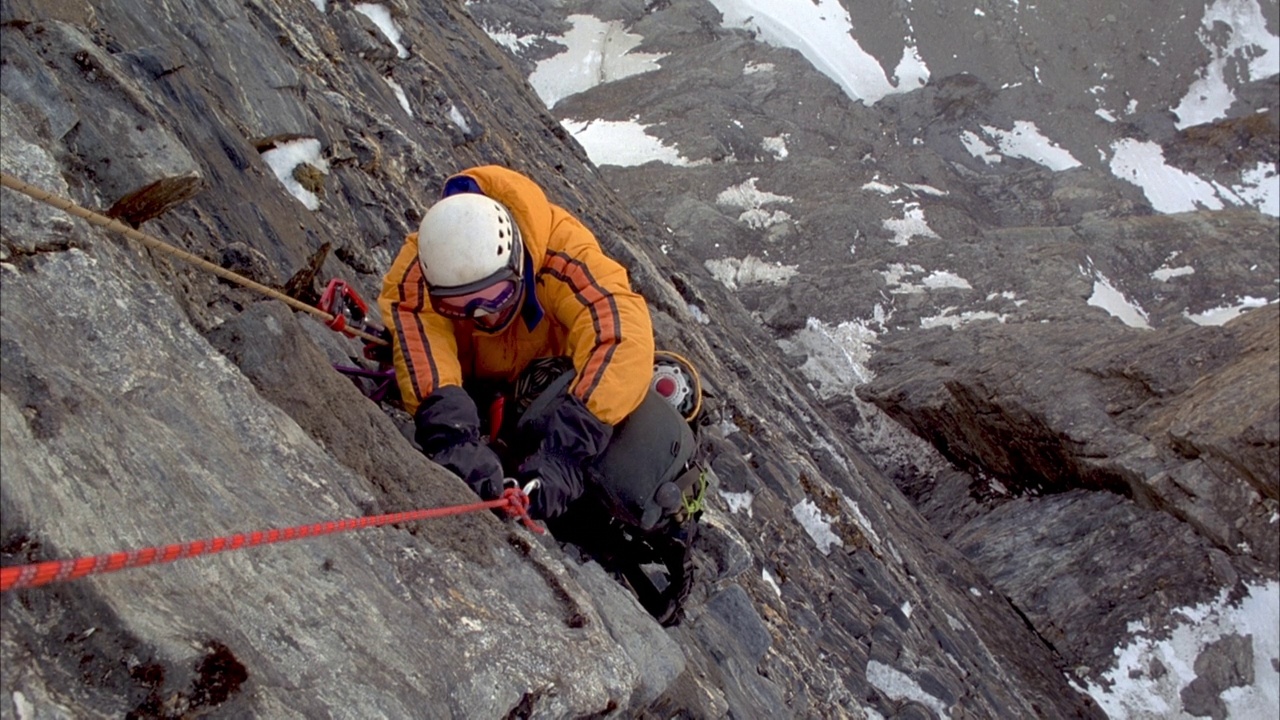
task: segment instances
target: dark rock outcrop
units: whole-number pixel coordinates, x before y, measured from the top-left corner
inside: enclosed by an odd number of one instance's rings
[[[931,442],[959,467],[997,479],[1017,496],[1080,489],[1103,489],[1130,497],[1144,507],[1162,510],[1188,523],[1222,550],[1273,567],[1280,563],[1273,519],[1278,507],[1277,486],[1280,468],[1280,309],[1275,305],[1248,313],[1222,327],[1185,326],[1138,332],[1119,326],[1101,343],[1097,326],[1083,323],[1075,333],[1041,324],[984,324],[958,331],[936,330],[886,343],[873,363],[878,377],[858,393]]]

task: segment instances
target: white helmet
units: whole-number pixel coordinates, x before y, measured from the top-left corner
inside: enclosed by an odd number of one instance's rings
[[[430,208],[421,221],[418,234],[418,254],[428,286],[457,287],[482,280],[509,266],[520,274],[523,249],[518,229],[507,209],[495,200],[477,193],[459,193],[443,199]]]

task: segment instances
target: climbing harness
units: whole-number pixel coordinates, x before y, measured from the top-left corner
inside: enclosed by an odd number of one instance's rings
[[[57,560],[0,568],[0,592],[21,588],[27,588],[135,567],[172,562],[177,560],[257,546],[398,523],[458,515],[486,510],[499,510],[508,518],[518,520],[530,530],[541,535],[545,531],[528,516],[529,498],[521,488],[507,487],[499,498],[488,501],[324,522],[281,529],[271,529],[182,543],[66,560]]]

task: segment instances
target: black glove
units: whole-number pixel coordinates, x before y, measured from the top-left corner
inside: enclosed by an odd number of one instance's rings
[[[415,439],[429,458],[462,478],[472,490],[484,500],[496,499],[502,494],[504,472],[496,452],[480,441],[480,427],[478,411],[473,400],[461,387],[446,385],[424,399],[414,418],[416,429]]]
[[[583,468],[603,452],[611,437],[613,428],[595,417],[578,397],[565,394],[547,412],[521,423],[519,432],[534,433],[541,438],[535,451],[520,465],[517,475],[522,484],[533,479],[540,479],[540,486],[530,495],[530,516],[536,519],[552,518],[562,514],[570,503],[582,495],[584,486]]]

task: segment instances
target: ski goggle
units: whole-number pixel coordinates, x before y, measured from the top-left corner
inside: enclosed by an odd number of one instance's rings
[[[488,277],[462,286],[443,288],[436,287],[429,290],[431,306],[436,313],[448,318],[462,320],[494,315],[500,315],[518,300],[521,284],[519,277],[512,268],[507,267]]]

